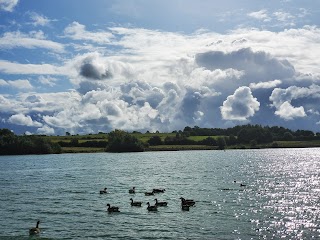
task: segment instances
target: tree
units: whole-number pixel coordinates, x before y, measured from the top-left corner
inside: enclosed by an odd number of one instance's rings
[[[140,152],[144,151],[144,147],[142,142],[140,141],[135,137],[124,131],[116,129],[108,134],[108,145],[106,149],[106,151],[113,152]]]
[[[295,138],[294,137],[290,132],[285,132],[283,136],[283,139],[287,141],[291,141]]]
[[[237,144],[237,138],[232,134],[230,134],[228,140],[228,145],[233,145]]]
[[[70,140],[70,146],[74,147],[78,147],[79,146],[79,142],[78,139],[74,138]]]
[[[207,138],[202,140],[201,142],[200,140],[200,143],[208,146],[215,146],[217,145],[217,141],[213,138],[211,137],[207,137]]]
[[[152,146],[157,145],[162,145],[162,142],[161,137],[157,136],[153,136],[146,142],[150,143],[148,144]]]
[[[68,132],[66,132],[66,136],[70,136],[71,134]]]
[[[0,155],[4,155],[4,154],[8,155],[15,154],[15,155],[22,154],[42,154],[61,153],[61,148],[57,143],[53,143],[42,137],[38,136],[17,136],[8,129],[0,129]]]
[[[257,141],[255,140],[251,140],[250,143],[250,147],[252,148],[256,148],[257,146]]]
[[[217,140],[218,149],[223,150],[225,149],[226,145],[226,143],[225,138],[221,137],[218,137]]]

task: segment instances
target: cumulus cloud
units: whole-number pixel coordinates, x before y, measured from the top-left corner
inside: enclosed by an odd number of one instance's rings
[[[224,101],[222,106],[220,108],[222,116],[223,119],[228,120],[235,120],[244,121],[248,119],[250,117],[254,116],[255,112],[259,110],[260,104],[252,95],[251,89],[247,87],[240,87],[235,91],[233,95],[228,96],[226,100]]]
[[[55,134],[55,130],[52,128],[46,125],[43,126],[37,129],[37,133],[43,135],[53,135]]]
[[[272,101],[272,105],[277,108],[279,108],[284,102],[288,102],[290,103],[291,101],[303,98],[320,98],[320,86],[316,85],[317,84],[313,84],[308,87],[305,87],[291,86],[285,89],[277,88],[274,89],[269,99]]]
[[[211,70],[218,69],[226,69],[230,68],[244,71],[245,75],[244,77],[250,78],[254,78],[257,80],[264,80],[269,78],[278,79],[291,77],[294,75],[295,71],[294,67],[286,60],[279,60],[273,57],[269,54],[263,51],[254,52],[251,48],[245,48],[227,53],[220,51],[211,51],[200,53],[196,55],[196,60],[197,64]]]
[[[250,83],[249,87],[252,89],[265,89],[274,88],[283,82],[280,80],[274,80],[272,81],[261,82],[255,83]]]
[[[0,0],[0,10],[11,12],[12,12],[17,4],[18,4],[19,0]]]
[[[286,101],[280,105],[277,111],[275,111],[275,114],[286,120],[293,120],[294,118],[298,118],[305,117],[306,115],[306,114],[303,107],[302,106],[298,107],[294,107],[287,101]]]
[[[12,114],[22,113],[32,116],[38,115],[42,123],[57,134],[62,134],[66,131],[74,133],[86,133],[111,130],[118,128],[129,130],[154,130],[169,131],[182,129],[187,125],[195,125],[209,127],[225,127],[226,120],[247,121],[257,122],[258,117],[264,120],[266,113],[276,114],[275,124],[290,116],[295,119],[304,113],[312,115],[314,123],[318,121],[316,114],[311,114],[310,110],[320,111],[315,102],[320,71],[318,65],[320,30],[314,26],[277,32],[254,29],[240,29],[224,34],[202,31],[191,34],[173,33],[133,28],[112,28],[108,30],[89,31],[83,25],[75,23],[65,33],[65,41],[82,40],[102,49],[80,54],[64,59],[59,66],[51,64],[21,64],[0,59],[0,72],[7,74],[39,74],[36,79],[44,85],[55,86],[58,90],[65,86],[66,82],[55,79],[60,75],[71,83],[68,87],[75,90],[45,94],[35,93],[20,93],[16,96],[10,95],[0,97],[0,113],[8,111]],[[117,37],[106,40],[96,40],[93,36],[111,32]],[[100,44],[113,44],[116,48],[107,49]],[[291,106],[290,113],[284,111],[284,107],[288,107],[287,101]],[[8,81],[2,80],[0,86],[8,87]],[[303,51],[293,51],[293,49],[303,49]],[[313,86],[305,87],[314,82]]]
[[[16,114],[9,117],[8,122],[12,124],[23,125],[31,127],[42,127],[42,124],[36,121],[32,120],[33,119],[29,116],[23,115],[25,114],[19,113],[21,114]]]
[[[94,79],[99,80],[107,79],[112,77],[112,75],[104,65],[100,64],[96,61],[95,61],[91,58],[87,58],[85,59],[84,59],[83,63],[80,67],[79,72],[80,75],[86,78]]]
[[[272,103],[272,106],[276,108],[275,114],[281,118],[287,120],[294,120],[295,118],[299,118],[306,117],[305,107],[307,108],[307,112],[311,114],[318,112],[319,108],[318,103],[317,105],[313,99],[320,99],[320,86],[313,84],[308,87],[303,87],[291,86],[285,89],[275,88],[272,93],[269,99]],[[298,107],[293,107],[293,102],[301,105]]]

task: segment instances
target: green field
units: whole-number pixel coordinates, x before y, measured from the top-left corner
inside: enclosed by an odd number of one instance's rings
[[[105,152],[105,148],[97,148],[81,147],[63,147],[62,150],[63,153],[90,153]]]
[[[320,140],[315,140],[313,141],[275,141],[274,143],[266,144],[261,144],[253,147],[248,144],[242,144],[238,145],[226,146],[226,149],[236,149],[265,148],[297,148],[316,147],[320,147]],[[108,141],[108,134],[89,134],[87,135],[82,135],[60,136],[43,136],[47,139],[53,142],[69,142],[72,140],[77,139],[79,143],[90,141]],[[215,146],[195,145],[160,145],[158,146],[151,146],[145,150],[148,151],[166,151],[189,150],[211,150],[218,148]],[[106,150],[104,148],[84,147],[62,147],[62,151],[65,153],[84,153],[103,152]],[[172,137],[176,136],[176,133],[131,133],[141,141],[145,144],[152,136],[159,136],[163,142],[166,137]],[[207,137],[211,137],[216,139],[222,136],[191,136],[187,138],[194,141],[200,141],[206,139]]]
[[[315,147],[320,147],[320,142],[319,140],[316,140],[312,141],[275,141],[278,145],[278,147],[283,148],[298,148]]]

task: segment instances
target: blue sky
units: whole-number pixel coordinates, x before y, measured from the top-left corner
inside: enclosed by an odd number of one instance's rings
[[[279,125],[293,129],[305,129],[320,132],[320,107],[318,103],[320,96],[320,71],[318,59],[320,55],[320,1],[282,0],[278,1],[234,0],[218,1],[172,0],[152,1],[132,0],[122,1],[86,0],[80,1],[0,0],[0,127],[10,129],[19,134],[36,134],[63,135],[66,131],[76,134],[107,132],[116,129],[143,131],[170,131],[182,129],[186,126],[214,127],[225,128],[241,124]]]

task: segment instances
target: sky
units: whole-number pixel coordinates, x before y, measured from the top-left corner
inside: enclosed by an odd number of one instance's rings
[[[107,132],[117,129],[128,131],[169,132],[195,126],[206,128],[226,128],[246,124],[259,124],[265,126],[281,126],[294,130],[302,129],[320,132],[320,26],[320,0],[226,0],[222,1],[210,0],[107,0],[57,0],[53,1],[33,0],[0,0],[0,128],[7,128],[18,134],[37,134],[56,135]]]

